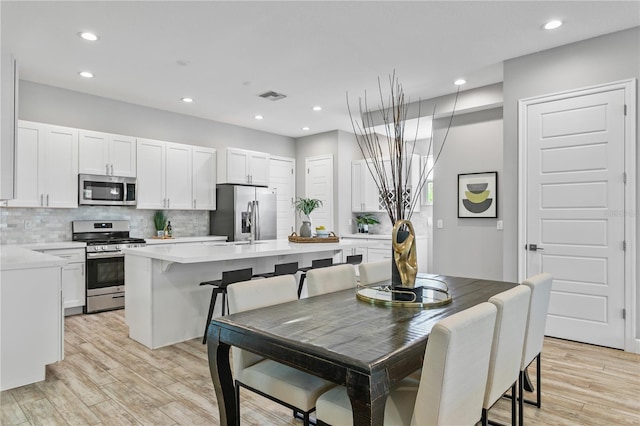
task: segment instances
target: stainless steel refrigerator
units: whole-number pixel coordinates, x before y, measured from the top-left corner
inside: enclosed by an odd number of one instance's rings
[[[216,197],[217,210],[210,213],[210,235],[227,235],[228,241],[259,240],[276,239],[277,224],[276,211],[276,191],[267,188],[241,185],[219,184],[216,188]]]

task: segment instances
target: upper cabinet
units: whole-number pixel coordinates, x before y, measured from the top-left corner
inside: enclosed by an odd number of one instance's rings
[[[191,146],[167,142],[144,139],[137,139],[137,156],[138,160],[137,169],[137,181],[138,185],[137,192],[137,208],[144,209],[192,209]]]
[[[369,161],[364,159],[360,160],[356,160],[352,162],[352,212],[374,212],[383,211],[380,207],[377,187],[367,165]]]
[[[132,137],[82,130],[79,134],[79,173],[102,175],[130,177],[136,177],[136,138]]]
[[[0,168],[1,173],[0,180],[0,199],[10,199],[14,198],[14,164],[17,121],[18,83],[18,73],[17,62],[10,52],[3,48],[1,53],[0,70],[0,93],[2,93],[0,100]]]
[[[216,206],[215,190],[216,182],[216,149],[145,139],[138,139],[137,144],[137,180],[138,184],[137,193],[137,208],[144,209],[214,210]]]
[[[269,182],[269,159],[270,157],[268,153],[232,148],[226,148],[225,155],[218,164],[218,179],[219,183],[246,184],[260,186],[268,186]]]
[[[216,210],[216,149],[194,146],[192,150],[192,168],[193,172],[192,176],[193,188],[193,209],[200,210]]]
[[[354,160],[352,163],[352,180],[351,184],[352,198],[352,212],[382,212],[386,211],[382,202],[382,198],[371,174],[368,165],[372,160],[369,159],[365,160]],[[404,193],[399,195],[406,209],[410,208],[413,197],[419,196],[416,194],[418,188],[420,172],[420,157],[413,154],[409,169],[405,169],[404,173],[408,173],[410,177]],[[390,159],[383,159],[383,165],[386,171],[386,175],[391,176]],[[414,212],[420,211],[420,201],[414,205]],[[393,195],[398,198],[398,193]]]
[[[19,121],[17,134],[16,149],[15,198],[8,201],[8,206],[17,207],[33,207],[74,208],[78,207],[78,130],[64,127],[24,121]]]

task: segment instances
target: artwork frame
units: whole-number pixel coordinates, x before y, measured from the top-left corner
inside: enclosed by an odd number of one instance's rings
[[[498,208],[498,171],[492,171],[490,172],[483,172],[458,174],[458,218],[497,218]]]

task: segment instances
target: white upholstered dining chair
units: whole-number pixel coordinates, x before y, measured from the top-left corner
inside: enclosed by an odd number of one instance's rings
[[[368,285],[391,280],[391,259],[386,259],[384,260],[359,264],[360,285]]]
[[[240,419],[240,387],[243,387],[277,402],[295,411],[294,415],[301,412],[305,426],[309,425],[309,414],[314,411],[317,397],[334,385],[333,383],[247,351],[234,347],[232,349],[233,368],[236,392],[236,408],[237,418]],[[296,281],[294,275],[283,275],[264,279],[247,281],[233,284],[227,288],[229,303],[229,310],[230,314],[298,300]]]
[[[531,290],[526,286],[520,285],[491,297],[489,302],[496,306],[497,314],[493,337],[487,382],[482,412],[482,425],[486,426],[488,422],[488,411],[503,395],[510,387],[512,395],[516,395],[516,386],[519,375],[523,349]],[[512,397],[512,426],[516,426],[516,400]]]
[[[307,273],[307,289],[309,297],[356,287],[356,276],[354,267],[350,264],[343,264],[341,265],[309,270]]]
[[[496,309],[493,304],[485,302],[440,320],[433,328],[428,339],[420,381],[406,379],[392,389],[386,403],[384,425],[473,425],[480,420],[489,364],[489,359],[496,316]],[[316,404],[316,416],[320,422],[337,426],[353,425],[351,405],[344,386],[338,386],[321,395]]]
[[[543,346],[547,315],[553,278],[551,274],[546,273],[542,273],[526,279],[522,284],[529,287],[531,291],[523,353],[521,361],[518,396],[519,402],[519,425],[523,426],[523,403],[525,402],[540,408],[541,406],[541,353]],[[528,380],[527,367],[536,359],[536,401],[524,400],[524,381]]]

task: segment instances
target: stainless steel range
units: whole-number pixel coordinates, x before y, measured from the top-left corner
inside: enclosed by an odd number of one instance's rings
[[[131,238],[129,234],[130,229],[129,222],[124,220],[113,220],[111,221],[72,221],[72,240],[87,243],[86,252],[86,298],[85,313],[91,313],[124,308],[125,304],[124,294],[124,255],[121,248],[140,247],[145,246],[145,239]]]

